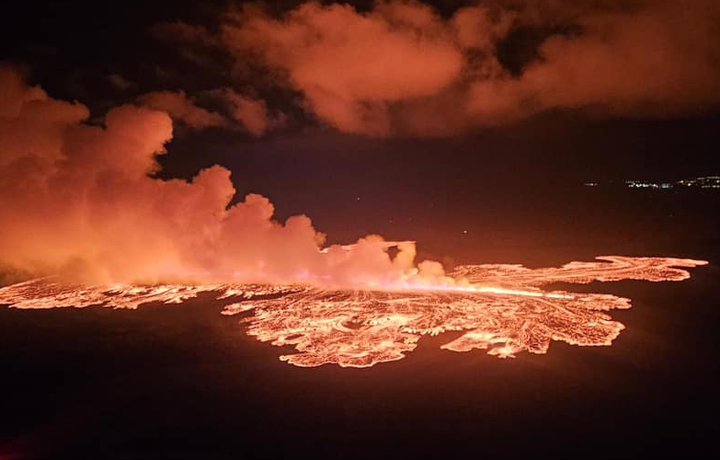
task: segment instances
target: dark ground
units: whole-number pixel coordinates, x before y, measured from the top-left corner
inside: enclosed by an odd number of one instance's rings
[[[482,197],[465,197],[468,213],[447,215],[432,208],[410,214],[400,209],[395,217],[433,256],[441,252],[460,262],[517,262],[538,266],[609,253],[706,258],[712,265],[692,270],[693,279],[678,283],[623,282],[571,287],[579,291],[607,292],[633,298],[633,309],[611,313],[628,327],[611,347],[573,347],[555,342],[547,355],[520,354],[516,360],[499,360],[480,352],[454,353],[437,349],[451,337],[422,338],[418,349],[400,361],[363,369],[343,369],[332,366],[310,369],[289,366],[276,358],[285,351],[247,336],[236,318],[220,316],[220,306],[206,297],[178,306],[145,306],[136,311],[114,311],[100,308],[27,311],[0,308],[0,459],[48,458],[91,459],[444,458],[601,458],[706,458],[716,451],[718,392],[718,327],[720,323],[718,192],[646,192],[565,185],[506,193],[490,207],[471,206]],[[371,213],[363,225],[382,225],[383,215]],[[552,190],[564,198],[548,199]]]

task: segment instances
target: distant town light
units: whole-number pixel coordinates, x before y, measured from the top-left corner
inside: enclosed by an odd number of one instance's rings
[[[689,188],[712,189],[720,189],[720,176],[701,176],[692,178],[682,179],[675,182],[655,182],[644,180],[629,180],[625,181],[625,185],[629,188],[640,189],[654,189],[669,190],[678,187]],[[586,186],[596,186],[597,183],[590,182],[583,184]]]

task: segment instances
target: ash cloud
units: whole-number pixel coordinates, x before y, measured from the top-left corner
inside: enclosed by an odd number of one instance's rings
[[[419,282],[450,282],[436,262],[414,263],[415,248],[412,242],[388,243],[377,236],[367,236],[353,245],[323,248],[324,235],[314,229],[308,216],[292,216],[282,224],[273,220],[274,205],[264,196],[250,193],[241,203],[229,205],[235,193],[228,170],[217,165],[199,172],[191,182],[154,178],[159,167],[155,157],[166,153],[165,145],[172,137],[172,120],[166,112],[133,105],[114,108],[105,115],[103,126],[88,124],[89,110],[81,104],[53,100],[41,88],[29,86],[15,68],[0,66],[0,269],[34,275],[61,274],[79,281],[97,283],[150,283],[163,281],[212,282],[299,282],[327,286],[374,286],[386,283]],[[394,258],[388,254],[390,246],[399,249]]]
[[[577,110],[594,116],[649,117],[691,116],[715,109],[720,102],[720,55],[715,44],[720,43],[720,4],[712,0],[676,2],[669,0],[623,0],[608,2],[554,0],[537,2],[528,0],[486,1],[443,15],[420,1],[380,1],[365,12],[346,4],[307,2],[281,14],[270,13],[258,4],[229,10],[212,30],[175,22],[160,29],[164,38],[186,43],[193,37],[205,46],[223,48],[234,60],[236,74],[245,72],[250,60],[265,71],[254,79],[299,92],[303,108],[322,122],[344,132],[381,136],[400,134],[419,135],[447,135],[482,126],[510,123],[552,110]],[[537,43],[532,43],[531,58],[514,70],[507,63],[507,44],[522,29],[537,31]]]

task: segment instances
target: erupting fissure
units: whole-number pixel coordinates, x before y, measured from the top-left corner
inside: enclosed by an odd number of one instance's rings
[[[513,357],[517,352],[546,353],[552,340],[583,346],[610,345],[625,326],[611,319],[606,310],[630,308],[630,299],[607,294],[543,291],[540,287],[553,283],[583,283],[627,280],[664,281],[680,281],[690,277],[687,269],[708,263],[691,259],[631,257],[598,257],[598,262],[572,262],[558,268],[529,269],[518,265],[468,265],[458,267],[447,276],[457,284],[402,284],[367,290],[343,290],[304,285],[219,284],[131,286],[82,286],[65,284],[49,278],[32,280],[0,289],[0,303],[20,308],[84,307],[98,305],[116,308],[136,308],[142,304],[153,302],[169,304],[180,303],[203,292],[214,292],[218,300],[225,302],[224,315],[253,312],[241,321],[249,323],[248,333],[261,341],[294,348],[297,353],[280,356],[281,360],[297,366],[310,367],[331,364],[347,367],[364,367],[400,359],[415,348],[421,336],[438,334],[448,331],[463,331],[463,336],[443,345],[443,349],[460,352],[488,348],[488,353],[502,358]]]
[[[54,275],[0,288],[0,303],[19,308],[85,307],[97,304],[115,308],[134,308],[148,302],[179,303],[208,291],[224,302],[226,315],[249,311],[249,334],[275,345],[294,347],[297,352],[280,358],[297,366],[317,366],[328,363],[359,368],[395,360],[414,349],[421,336],[461,330],[463,335],[442,347],[449,350],[489,349],[488,353],[506,358],[524,350],[545,354],[552,340],[581,345],[609,345],[624,327],[604,312],[616,308],[630,308],[629,299],[603,294],[582,294],[540,289],[553,282],[579,283],[633,279],[653,281],[681,280],[690,276],[684,268],[705,264],[697,259],[606,257],[597,262],[573,262],[559,268],[528,269],[518,265],[467,265],[447,274],[440,263],[432,261],[415,262],[416,249],[413,241],[390,242],[371,234],[350,245],[333,245],[323,249],[325,238],[305,215],[291,216],[283,224],[273,219],[274,207],[267,198],[252,193],[233,205],[234,189],[229,170],[217,165],[201,171],[192,181],[159,179],[157,156],[164,153],[172,135],[172,121],[166,113],[126,104],[107,112],[103,125],[86,122],[91,114],[86,106],[51,99],[42,89],[28,85],[19,70],[0,65],[0,209],[4,218],[0,227],[0,269],[37,276]]]

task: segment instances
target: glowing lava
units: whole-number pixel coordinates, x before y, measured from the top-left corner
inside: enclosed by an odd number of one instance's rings
[[[442,346],[443,349],[460,352],[488,348],[488,353],[500,357],[512,357],[519,352],[546,353],[552,340],[583,346],[610,345],[624,327],[621,323],[612,320],[606,310],[630,308],[630,299],[607,294],[583,294],[560,291],[543,291],[540,287],[555,282],[582,283],[628,280],[679,281],[691,276],[685,269],[708,263],[694,259],[627,257],[598,257],[598,262],[572,262],[558,268],[529,269],[518,265],[469,265],[457,267],[450,275],[459,282],[448,285],[395,285],[376,290],[331,290],[308,286],[278,286],[238,284],[129,286],[68,286],[49,279],[32,280],[0,289],[0,303],[19,308],[83,307],[97,305],[117,308],[135,308],[147,302],[180,303],[203,292],[215,292],[217,299],[227,301],[223,314],[232,315],[253,310],[252,314],[241,321],[249,323],[248,334],[277,346],[293,346],[297,353],[279,357],[296,366],[311,367],[334,363],[343,367],[366,367],[403,358],[405,353],[413,350],[422,335],[435,335],[448,331],[465,331],[462,336]]]

